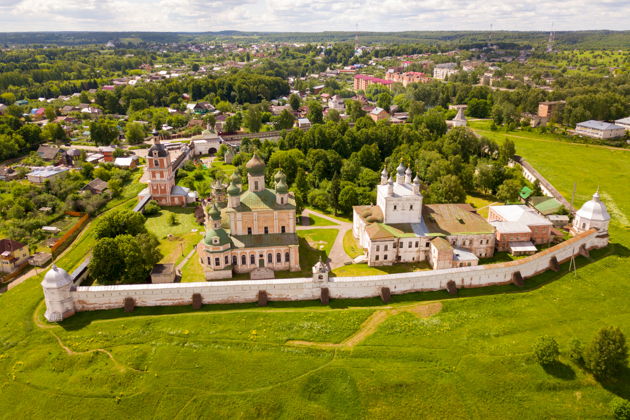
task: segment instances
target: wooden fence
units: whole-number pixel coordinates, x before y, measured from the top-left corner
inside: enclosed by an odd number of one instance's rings
[[[78,222],[71,227],[55,244],[51,246],[51,253],[54,259],[69,245],[83,228],[89,219],[89,215],[81,213],[75,212],[67,212],[65,213],[71,216],[81,216]]]

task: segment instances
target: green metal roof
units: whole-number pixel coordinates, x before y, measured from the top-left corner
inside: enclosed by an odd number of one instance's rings
[[[537,211],[544,215],[554,214],[560,211],[564,207],[559,201],[554,198],[546,197],[532,197],[531,203]]]
[[[283,234],[246,235],[236,235],[232,236],[233,243],[235,248],[251,248],[262,247],[281,246],[298,245],[299,242],[296,233],[285,233]]]
[[[526,199],[531,196],[531,195],[533,192],[533,190],[526,186],[525,186],[520,190],[519,194],[521,198]]]
[[[205,244],[211,246],[218,246],[228,244],[232,242],[229,235],[224,229],[208,229],[205,236],[204,241]],[[213,238],[219,237],[219,243],[217,244],[213,243]]]
[[[295,200],[290,195],[286,204],[281,205],[276,202],[276,194],[274,190],[266,189],[259,192],[253,192],[249,190],[243,193],[240,198],[240,205],[233,209],[228,209],[227,211],[245,212],[250,211],[275,210],[288,210],[295,209]]]

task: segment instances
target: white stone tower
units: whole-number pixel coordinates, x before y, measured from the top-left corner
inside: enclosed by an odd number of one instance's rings
[[[64,269],[60,268],[53,264],[51,268],[46,274],[41,284],[43,288],[46,307],[45,318],[50,322],[59,322],[75,314],[75,308],[71,290],[73,283],[72,278]]]
[[[599,191],[598,189],[594,194],[591,200],[587,201],[576,213],[573,223],[573,231],[577,234],[588,230],[594,228],[601,232],[607,232],[610,220],[610,216],[604,203],[600,200]]]

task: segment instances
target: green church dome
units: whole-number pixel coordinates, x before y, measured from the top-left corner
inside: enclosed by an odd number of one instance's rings
[[[236,196],[240,195],[241,191],[238,185],[236,185],[234,181],[230,184],[230,185],[227,190],[228,195],[232,196]]]
[[[265,164],[263,160],[255,153],[251,159],[247,162],[246,167],[248,174],[255,176],[263,176],[265,171]]]

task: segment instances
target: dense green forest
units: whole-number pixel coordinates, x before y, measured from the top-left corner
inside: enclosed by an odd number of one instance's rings
[[[189,33],[169,32],[34,32],[4,33],[0,34],[0,44],[45,44],[68,45],[102,44],[120,39],[127,40],[139,40],[143,43],[158,43],[215,41],[247,43],[266,42],[352,42],[357,34],[362,44],[395,44],[416,43],[464,48],[485,45],[490,38],[495,43],[512,43],[524,45],[544,45],[549,33],[540,31],[519,32],[513,31],[425,31],[390,32],[334,32],[330,31],[318,32],[255,32],[221,31],[219,32]],[[630,31],[616,31],[601,30],[597,31],[563,31],[554,33],[559,48],[596,48],[613,49],[630,47]]]

